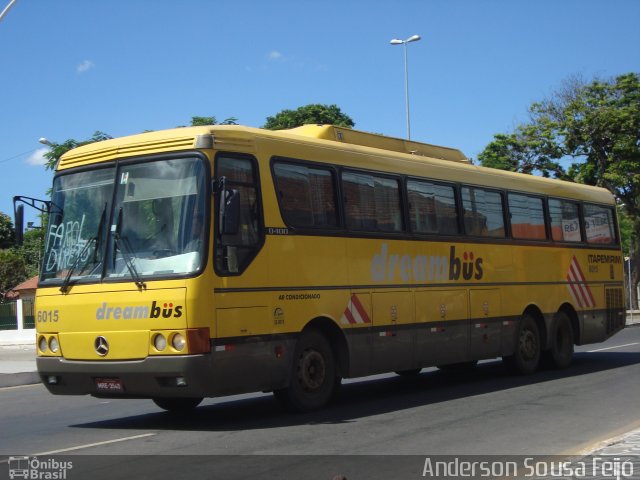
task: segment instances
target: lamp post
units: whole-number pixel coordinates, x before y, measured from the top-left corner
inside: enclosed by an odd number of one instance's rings
[[[629,308],[631,316],[630,320],[633,324],[633,296],[632,273],[632,268],[633,248],[633,244],[630,238],[629,246],[628,269],[628,278],[629,300]]]
[[[0,14],[0,22],[2,19],[14,4],[17,1],[15,0],[11,0],[8,4]]]
[[[405,92],[406,114],[407,133],[407,137],[410,141],[411,138],[410,123],[409,89],[408,72],[407,49],[407,44],[413,42],[420,40],[422,38],[418,35],[414,35],[404,40],[396,39],[392,39],[390,42],[391,45],[403,45],[404,49],[404,58],[405,80]]]

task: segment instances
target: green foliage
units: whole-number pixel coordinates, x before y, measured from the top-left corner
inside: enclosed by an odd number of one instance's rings
[[[629,248],[633,239],[634,229],[633,220],[627,215],[622,207],[618,207],[618,216],[619,226],[624,255],[627,256],[629,255]]]
[[[607,80],[595,79],[589,84],[579,77],[571,77],[550,97],[529,107],[530,119],[527,123],[518,126],[513,134],[498,134],[479,156],[482,165],[527,173],[534,172],[607,188],[616,197],[626,216],[623,221],[624,239],[632,253],[633,281],[636,285],[640,277],[640,73],[628,73]],[[572,162],[566,173],[559,165],[560,160]]]
[[[51,143],[50,150],[43,155],[48,160],[44,167],[49,170],[54,170],[60,157],[65,153],[74,148],[84,145],[113,138],[109,135],[100,131],[96,131],[90,139],[83,141],[78,141],[74,139],[68,139],[62,143]]]
[[[220,125],[236,125],[238,119],[235,117],[231,117],[226,119],[219,123],[217,121],[216,117],[213,116],[209,117],[193,116],[191,120],[191,126],[197,126]]]
[[[209,117],[201,116],[192,116],[190,126],[199,126],[222,125],[237,125],[237,117],[230,117],[226,119],[221,122],[218,122],[216,116],[207,116]],[[180,125],[175,128],[184,128],[184,125]]]
[[[14,231],[10,217],[0,211],[0,302],[3,300],[6,293],[23,281],[37,274],[38,274],[44,239],[44,229],[39,228],[28,230],[24,235],[24,241],[22,246],[15,246]],[[9,241],[5,241],[8,237]]]
[[[0,212],[0,249],[4,249],[9,248],[13,246],[15,242],[15,230],[13,226],[11,218],[6,214]]]
[[[40,270],[40,265],[43,253],[44,245],[44,228],[33,228],[24,233],[23,245],[19,247],[14,248],[14,251],[22,257],[25,263],[28,278],[39,274]]]
[[[338,106],[334,105],[310,104],[294,110],[283,110],[272,117],[268,117],[263,128],[271,130],[289,129],[301,126],[307,124],[327,124],[350,128],[354,127],[355,124],[351,118],[342,112]]]
[[[4,301],[6,294],[13,288],[28,278],[26,263],[19,253],[12,250],[0,250],[0,302]]]
[[[537,173],[545,177],[550,177],[562,179],[568,179],[566,172],[558,161],[558,151],[547,131],[541,125],[522,125],[517,127],[516,132],[509,134],[494,134],[494,139],[478,156],[482,166],[527,174]]]

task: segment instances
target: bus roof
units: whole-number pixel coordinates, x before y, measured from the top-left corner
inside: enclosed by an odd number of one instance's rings
[[[457,149],[418,142],[345,128],[328,125],[306,125],[285,131],[292,134],[325,140],[331,140],[353,145],[357,145],[391,151],[463,163],[470,163],[463,153]]]
[[[113,160],[119,158],[205,148],[246,151],[255,150],[255,141],[261,138],[301,143],[309,145],[369,154],[367,162],[351,166],[406,174],[412,176],[423,176],[499,188],[506,188],[547,195],[585,200],[613,205],[614,199],[610,192],[605,189],[569,182],[472,165],[460,150],[328,125],[307,125],[287,130],[273,131],[237,125],[213,125],[209,126],[188,127],[149,132],[88,144],[69,151],[61,157],[57,170],[61,170]],[[388,163],[389,156],[398,159],[397,167]],[[428,164],[430,174],[424,175],[424,169]]]

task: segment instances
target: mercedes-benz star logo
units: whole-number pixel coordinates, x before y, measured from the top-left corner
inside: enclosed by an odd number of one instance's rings
[[[109,351],[109,346],[108,342],[104,336],[99,336],[95,339],[94,344],[94,346],[95,350],[98,355],[103,357],[107,355]]]

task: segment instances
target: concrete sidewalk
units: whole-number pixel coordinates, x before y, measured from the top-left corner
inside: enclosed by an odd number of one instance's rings
[[[6,330],[0,331],[0,388],[6,387],[39,383],[40,379],[37,373],[35,357],[36,357],[35,347],[36,329],[27,329],[25,330]]]
[[[25,330],[21,332],[11,331],[0,331],[0,388],[4,387],[33,384],[41,382],[36,367],[35,334],[35,330]]]
[[[34,329],[24,329],[22,330],[0,330],[0,350],[6,347],[21,346],[35,346],[36,330]]]

